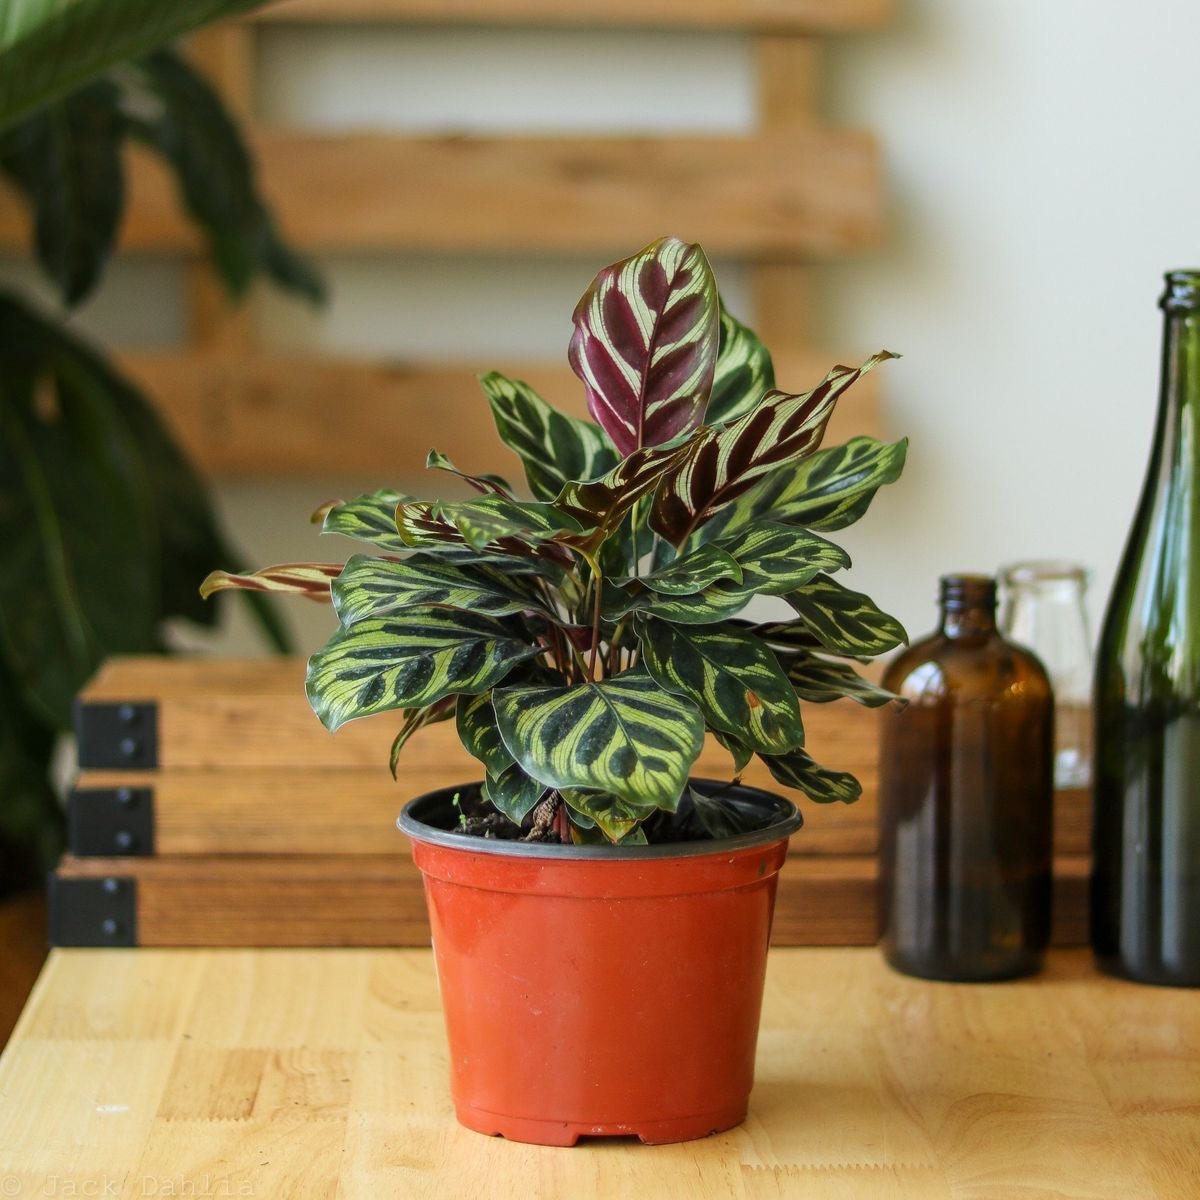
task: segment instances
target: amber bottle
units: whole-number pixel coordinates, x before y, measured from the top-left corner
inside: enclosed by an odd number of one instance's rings
[[[883,949],[889,963],[900,971],[929,978],[968,981],[997,980],[1037,971],[1049,938],[1052,846],[1053,700],[1048,676],[1033,654],[1004,640],[995,627],[996,581],[984,576],[954,575],[942,578],[940,629],[903,652],[888,668],[883,684],[908,702],[883,710],[880,774],[880,911]]]

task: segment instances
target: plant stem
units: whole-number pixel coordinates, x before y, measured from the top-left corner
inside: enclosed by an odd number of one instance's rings
[[[595,595],[593,607],[592,632],[592,639],[588,667],[588,675],[589,681],[594,681],[596,677],[596,668],[600,639],[602,589],[603,577],[598,569],[594,568],[592,582]]]

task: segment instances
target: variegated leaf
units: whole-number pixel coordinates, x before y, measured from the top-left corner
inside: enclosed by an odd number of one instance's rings
[[[560,794],[570,810],[573,822],[582,820],[596,825],[609,843],[634,844],[639,825],[656,811],[656,806],[636,803],[614,795],[601,792],[576,789],[563,789]],[[640,841],[645,841],[644,834]]]
[[[848,772],[834,770],[820,766],[803,749],[796,749],[783,756],[759,755],[775,779],[785,786],[800,789],[814,802],[821,803],[841,802],[852,803],[860,797],[862,789],[858,780]]]
[[[396,513],[398,505],[408,502],[409,498],[393,490],[386,489],[362,495],[351,501],[332,501],[324,505],[313,514],[312,522],[322,526],[321,533],[334,533],[375,544],[382,549],[395,552],[409,549],[397,530]]]
[[[594,480],[568,483],[553,503],[555,508],[573,518],[583,527],[597,530],[598,534],[589,541],[596,546],[614,532],[639,500],[655,490],[664,474],[678,460],[688,452],[689,442],[685,441],[668,446],[654,446],[635,451],[604,475]]]
[[[881,654],[907,641],[907,635],[899,621],[878,609],[868,596],[845,587],[824,575],[818,575],[812,582],[786,597],[800,620],[817,639],[823,649],[836,654],[863,656]]]
[[[484,615],[443,608],[411,608],[398,615],[365,620],[347,629],[339,630],[309,661],[306,689],[311,706],[330,731],[353,719],[383,711],[427,705],[454,693],[469,694],[485,691],[504,678],[518,664],[543,652],[514,625]]]
[[[522,460],[530,489],[537,500],[553,501],[569,482],[597,478],[615,467],[619,457],[598,426],[559,412],[543,400],[527,383],[507,378],[498,372],[489,372],[481,377],[480,382],[489,402],[500,437]]]
[[[848,565],[849,559],[843,550],[825,539],[801,529],[764,523],[713,545],[729,554],[741,568],[741,581],[724,577],[695,595],[665,595],[643,594],[626,607],[681,624],[700,625],[723,620],[740,611],[756,594],[784,595],[809,582],[824,570],[836,569]],[[610,607],[609,612],[616,616],[621,612]]]
[[[335,609],[342,625],[348,627],[368,618],[379,617],[414,606],[434,606],[461,609],[497,616],[537,610],[549,615],[543,603],[520,581],[529,577],[509,574],[481,564],[451,564],[425,554],[417,554],[403,560],[357,555],[351,557],[332,589]]]
[[[905,463],[907,439],[889,445],[862,435],[775,470],[697,530],[696,539],[707,542],[752,525],[763,518],[827,532],[843,528],[857,521],[866,511],[879,488],[898,479]]]
[[[711,425],[726,424],[743,416],[757,406],[768,393],[775,388],[775,376],[771,357],[767,349],[752,331],[738,321],[721,306],[719,348],[711,394],[705,413],[705,423]]]
[[[542,798],[547,790],[544,785],[530,778],[519,766],[514,763],[498,775],[486,774],[483,785],[483,796],[515,824],[520,825]]]
[[[484,495],[499,495],[512,499],[512,486],[501,477],[494,474],[476,475],[460,471],[448,457],[435,449],[431,449],[427,455],[426,468],[440,470],[455,475]]]
[[[818,703],[824,703],[847,697],[866,707],[878,707],[901,698],[864,678],[845,662],[836,661],[811,654],[799,654],[785,659],[784,665],[787,676],[802,700]]]
[[[497,689],[493,700],[502,737],[509,750],[529,775],[554,788],[580,788],[608,792],[632,804],[672,809],[685,785],[689,768],[701,749],[705,724],[697,708],[684,698],[665,691],[649,676],[637,670],[605,680],[568,687],[513,687]]]
[[[237,574],[221,571],[212,571],[201,584],[200,594],[204,599],[219,591],[230,589],[254,591],[300,594],[317,601],[330,601],[330,584],[342,571],[342,564],[314,563],[293,563],[272,566],[253,573]]]
[[[835,367],[813,391],[795,396],[771,391],[756,408],[727,426],[707,429],[689,442],[686,453],[664,473],[657,487],[650,522],[656,532],[678,546],[725,505],[747,491],[759,478],[790,460],[816,451],[839,395],[875,365],[895,355],[882,351],[857,368]]]
[[[636,581],[656,592],[676,595],[688,595],[700,592],[718,580],[728,579],[740,585],[743,578],[743,570],[737,560],[726,550],[712,545],[700,547],[695,551],[679,558],[660,570]],[[635,580],[623,580],[627,584]]]
[[[650,675],[665,689],[683,695],[698,706],[708,727],[736,737],[743,744],[764,753],[781,753],[803,744],[804,732],[796,693],[771,649],[752,635],[730,627],[686,628],[650,618],[640,626],[643,662]]]
[[[420,708],[407,709],[403,711],[404,722],[393,741],[390,754],[389,765],[393,780],[397,777],[398,762],[401,752],[414,733],[429,725],[439,723],[454,715],[456,704],[456,697],[446,697],[434,704]]]
[[[456,725],[458,735],[463,746],[472,756],[482,763],[488,775],[499,776],[516,762],[503,743],[492,702],[492,692],[488,691],[471,696],[462,695],[457,698]]]
[[[718,346],[718,304],[715,280],[701,247],[669,237],[654,242],[634,256],[601,270],[574,312],[575,329],[568,352],[570,364],[585,385],[589,410],[622,455],[670,441],[700,424],[711,389]]]
[[[735,778],[739,778],[753,757],[754,753],[752,749],[741,743],[738,739],[719,730],[711,730],[712,734],[719,744],[729,752],[733,762]]]

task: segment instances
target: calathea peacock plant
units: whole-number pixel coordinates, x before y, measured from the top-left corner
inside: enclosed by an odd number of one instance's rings
[[[601,272],[576,307],[568,359],[584,385],[593,423],[557,412],[524,383],[491,372],[480,379],[501,438],[522,460],[531,500],[496,475],[467,475],[434,450],[427,466],[459,476],[480,494],[475,500],[426,502],[387,490],[327,505],[316,514],[324,530],[375,544],[378,554],[356,554],[342,564],[289,564],[242,576],[214,573],[202,590],[236,587],[331,596],[341,627],[310,661],[306,693],[330,731],[359,716],[403,710],[391,762],[420,727],[453,718],[463,743],[483,767],[482,799],[510,821],[509,834],[552,840],[627,842],[672,835],[669,818],[682,804],[710,831],[721,825],[711,801],[688,793],[689,770],[708,730],[730,751],[737,774],[757,754],[778,780],[818,801],[855,800],[860,790],[852,775],[818,765],[806,749],[800,703],[847,696],[871,706],[889,699],[844,661],[885,652],[906,638],[899,623],[833,577],[850,563],[845,552],[822,535],[858,520],[880,486],[899,477],[907,445],[859,437],[831,449],[818,446],[840,393],[890,354],[879,353],[857,368],[836,367],[809,393],[776,391],[769,352],[722,305],[702,248],[666,237]],[[737,616],[758,595],[783,597],[795,615],[791,620],[755,623]]]

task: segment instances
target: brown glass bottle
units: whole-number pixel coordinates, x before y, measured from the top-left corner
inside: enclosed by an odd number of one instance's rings
[[[941,579],[941,628],[909,648],[888,667],[883,684],[908,702],[883,710],[880,774],[880,911],[883,949],[888,962],[899,971],[928,978],[969,981],[1009,978],[1038,970],[1049,937],[1052,841],[1053,749],[1053,700],[1047,674],[1033,654],[1005,641],[995,626],[996,581],[984,576],[954,575]]]

